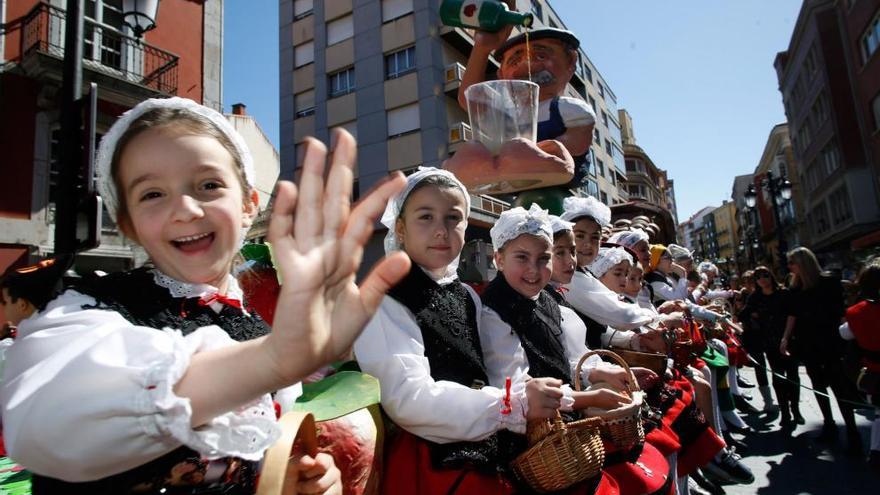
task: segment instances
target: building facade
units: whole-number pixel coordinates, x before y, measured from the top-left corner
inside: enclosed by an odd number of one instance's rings
[[[708,240],[708,251],[705,257],[713,262],[726,271],[730,271],[736,269],[736,257],[739,240],[738,235],[737,212],[735,203],[725,200],[720,207],[716,208],[707,216],[706,229],[706,236]]]
[[[799,175],[803,193],[805,218],[812,248],[829,268],[840,268],[851,263],[853,242],[875,232],[880,226],[880,207],[876,164],[869,145],[873,140],[866,137],[865,115],[873,110],[865,109],[864,98],[858,96],[853,88],[868,87],[874,78],[876,61],[871,47],[876,45],[874,30],[857,29],[858,34],[850,34],[847,21],[851,21],[855,30],[856,19],[876,19],[877,2],[822,0],[804,0],[788,49],[778,54],[774,63],[785,108],[795,160],[800,163]],[[864,54],[854,53],[856,38],[867,43]],[[863,14],[861,9],[871,9],[871,13]]]
[[[612,206],[614,220],[621,218],[631,218],[638,215],[645,215],[660,227],[661,235],[652,241],[666,244],[676,242],[677,236],[676,228],[678,224],[673,182],[668,177],[667,172],[656,166],[651,158],[636,142],[632,117],[625,109],[620,109],[618,113],[621,129],[626,171],[626,179],[622,186],[628,196],[628,201]]]
[[[56,183],[59,167],[60,108],[65,22],[65,1],[3,0],[0,4],[2,27],[0,48],[0,147],[3,151],[4,180],[0,182],[0,272],[13,265],[26,264],[53,252]],[[85,2],[83,80],[84,92],[92,81],[98,84],[96,128],[85,130],[83,134],[93,134],[97,143],[119,115],[144,99],[174,95],[189,98],[219,110],[221,97],[222,31],[223,1],[166,0],[160,3],[155,29],[147,32],[142,40],[136,40],[123,21],[121,0],[92,0]],[[76,267],[82,274],[97,269],[110,271],[130,268],[144,258],[113,226],[105,210],[100,247],[78,255]],[[83,163],[89,151],[83,150]]]
[[[326,142],[333,127],[343,127],[358,140],[358,165],[356,171],[356,189],[363,193],[393,170],[409,172],[420,166],[440,166],[470,135],[468,114],[457,103],[458,88],[473,43],[472,32],[442,25],[438,13],[440,0],[280,0],[280,58],[281,172],[287,176],[295,173],[303,140],[310,135]],[[592,166],[587,185],[579,193],[592,195],[609,205],[626,201],[619,188],[625,173],[615,94],[582,49],[578,68],[567,89],[566,94],[589,101],[597,114],[594,137],[589,155]],[[468,241],[488,241],[488,229],[509,204],[489,195],[473,196]],[[535,17],[535,26],[566,26],[546,0],[518,0],[518,11],[530,11]],[[375,259],[382,255],[380,233],[367,249],[366,259]],[[488,244],[479,245],[479,256],[487,255]],[[491,72],[498,67],[490,58]]]
[[[785,264],[784,253],[780,252],[779,238],[784,239],[786,249],[802,246],[810,246],[809,228],[805,219],[803,190],[798,163],[795,159],[787,124],[778,124],[771,130],[761,158],[753,176],[753,187],[757,194],[756,203],[756,217],[758,221],[759,240],[763,250],[761,259],[779,270],[783,269]],[[769,178],[784,178],[792,183],[792,196],[790,200],[781,202],[772,196],[768,188],[761,185]],[[776,222],[774,207],[779,214],[779,226]]]

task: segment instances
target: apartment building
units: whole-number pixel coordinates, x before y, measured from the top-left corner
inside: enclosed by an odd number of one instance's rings
[[[394,170],[409,172],[420,166],[440,166],[470,135],[469,116],[457,104],[457,95],[467,58],[474,44],[471,31],[442,25],[438,12],[440,0],[280,0],[280,56],[281,174],[294,174],[305,136],[313,136],[326,141],[332,128],[341,127],[352,133],[358,140],[358,166],[356,172],[356,195],[365,191]],[[593,146],[590,151],[591,172],[586,186],[578,193],[590,194],[610,205],[626,200],[618,185],[626,178],[615,94],[582,49],[578,69],[567,89],[567,94],[590,101],[597,114]],[[468,241],[488,241],[488,229],[509,203],[490,196],[473,196]],[[535,26],[566,27],[546,0],[518,0],[518,11],[530,11],[535,17]],[[368,249],[367,258],[376,259],[382,252],[377,238]],[[486,255],[486,243],[476,249]]]

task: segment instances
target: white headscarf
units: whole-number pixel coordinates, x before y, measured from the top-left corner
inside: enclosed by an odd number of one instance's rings
[[[563,220],[558,216],[550,215],[550,219],[553,235],[561,231],[572,231],[573,229],[574,223],[564,220]]]
[[[624,261],[628,261],[632,266],[633,262],[632,256],[622,247],[614,247],[610,248],[604,247],[600,249],[596,259],[586,267],[596,278],[601,278],[609,270],[616,265]]]
[[[618,244],[627,248],[633,249],[635,245],[642,241],[647,242],[649,241],[649,237],[648,233],[641,229],[635,228],[628,230],[620,231],[613,234],[608,240],[609,243]]]
[[[176,109],[185,111],[207,119],[229,138],[240,158],[245,180],[250,188],[254,188],[255,176],[253,160],[248,148],[243,138],[223,115],[212,109],[199,104],[192,100],[178,97],[158,98],[145,100],[126,112],[118,119],[104,136],[101,141],[96,160],[97,185],[99,193],[113,221],[117,222],[117,214],[119,207],[119,195],[111,173],[111,163],[119,140],[125,133],[133,122],[147,112],[159,108]]]
[[[583,217],[589,217],[593,219],[602,227],[609,226],[611,222],[611,211],[609,207],[602,203],[592,196],[584,197],[568,197],[563,200],[563,207],[564,211],[561,217],[563,220],[570,221]]]
[[[490,231],[494,250],[499,251],[508,242],[524,234],[528,234],[544,238],[551,246],[553,242],[553,229],[548,211],[533,203],[528,211],[521,207],[517,207],[503,212]]]

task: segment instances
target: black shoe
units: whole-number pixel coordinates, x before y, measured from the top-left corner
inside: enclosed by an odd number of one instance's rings
[[[749,381],[745,378],[740,375],[737,375],[737,384],[742,388],[753,388],[755,387],[754,383],[753,383]]]
[[[734,403],[737,410],[746,414],[760,414],[761,411],[756,408],[749,403],[743,395],[733,395]]]
[[[754,480],[754,476],[750,469],[742,463],[740,455],[731,450],[727,450],[723,455],[720,461],[714,459],[703,468],[705,473],[723,482],[739,484],[751,484]]]
[[[799,425],[804,425],[805,423],[806,422],[799,409],[794,409],[793,407],[792,411],[792,415],[795,423]]]
[[[713,495],[724,495],[726,492],[722,487],[704,476],[702,469],[689,474],[689,476],[699,487]]]
[[[792,432],[795,428],[795,421],[790,414],[786,411],[784,411],[780,421],[780,426],[783,431],[787,431]]]
[[[838,428],[836,424],[832,422],[828,423],[824,423],[820,433],[814,439],[819,442],[830,443],[837,441],[838,437]]]
[[[723,434],[723,438],[725,442],[728,447],[734,449],[738,452],[745,452],[748,448],[747,444],[742,441],[735,438],[726,430]]]
[[[847,454],[860,457],[864,455],[864,449],[860,433],[856,430],[847,430]]]
[[[736,426],[732,424],[726,420],[724,420],[728,432],[744,435],[748,435],[756,432],[755,430],[748,425],[742,428]]]

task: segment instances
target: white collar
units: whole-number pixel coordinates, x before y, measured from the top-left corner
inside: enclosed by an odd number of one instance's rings
[[[163,273],[155,267],[149,270],[152,274],[156,285],[166,288],[173,297],[178,298],[192,298],[197,297],[201,299],[206,299],[215,294],[219,293],[219,289],[209,284],[196,284],[180,281]],[[243,292],[236,278],[229,274],[227,277],[227,290],[224,296],[231,299],[236,299],[243,302]],[[218,314],[223,308],[223,303],[215,301],[208,305]],[[242,312],[248,313],[243,308]]]
[[[430,279],[441,286],[449,285],[447,284],[457,281],[458,277],[457,275],[457,271],[448,267],[446,273],[442,276],[439,277],[434,274],[420,265],[416,264]]]

